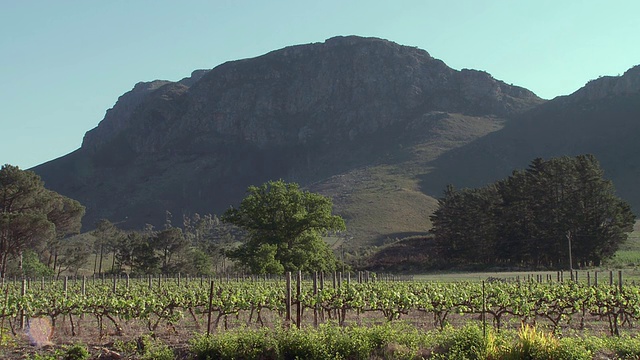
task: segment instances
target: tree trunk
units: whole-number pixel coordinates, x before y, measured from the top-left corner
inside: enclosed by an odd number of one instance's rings
[[[58,263],[58,251],[57,247],[54,251],[53,268],[55,272],[56,267]]]
[[[94,260],[94,270],[93,272],[94,276],[95,276],[97,268],[98,258],[98,253],[96,252],[95,254],[96,256]]]
[[[8,254],[6,252],[0,257],[1,261],[1,277],[4,278],[6,277],[6,273],[7,257]]]
[[[99,275],[102,274],[102,270],[103,254],[103,249],[104,245],[101,245],[100,247],[99,264],[98,273]]]

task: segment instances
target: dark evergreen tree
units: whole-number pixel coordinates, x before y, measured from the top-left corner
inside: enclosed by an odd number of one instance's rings
[[[572,267],[583,264],[597,264],[604,259],[613,255],[632,229],[635,219],[628,204],[616,196],[612,183],[604,178],[604,173],[593,155],[581,155],[574,158],[564,157],[547,160],[535,159],[525,171],[514,171],[510,177],[480,189],[456,191],[451,186],[447,187],[444,197],[439,200],[439,207],[432,216],[433,232],[444,257],[460,264],[478,262],[486,264],[509,264],[521,266],[548,267],[568,267],[570,258]]]

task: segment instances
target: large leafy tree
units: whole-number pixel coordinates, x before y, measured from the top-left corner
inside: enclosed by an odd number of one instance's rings
[[[244,229],[248,232],[248,241],[235,250],[229,253],[230,257],[236,259],[255,273],[281,273],[285,271],[322,271],[336,269],[337,261],[333,253],[322,238],[327,232],[345,230],[344,220],[340,216],[332,215],[332,200],[322,195],[301,190],[297,184],[279,180],[268,182],[259,187],[250,186],[245,197],[238,208],[231,208],[223,215],[222,220]]]
[[[79,230],[79,225],[85,209],[77,201],[69,199],[45,188],[43,183],[39,176],[32,172],[22,170],[15,166],[6,164],[0,170],[0,275],[5,277],[7,262],[11,257],[21,260],[23,252],[27,249],[40,249],[48,242],[57,238],[60,239]]]

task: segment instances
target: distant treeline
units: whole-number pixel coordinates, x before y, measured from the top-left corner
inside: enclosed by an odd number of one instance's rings
[[[439,207],[431,217],[439,259],[445,263],[461,265],[483,265],[568,268],[571,257],[572,266],[587,265],[599,265],[602,260],[611,257],[627,237],[626,232],[632,231],[635,218],[629,205],[615,195],[614,187],[610,180],[603,179],[603,171],[593,155],[581,155],[574,157],[564,157],[545,160],[538,158],[532,161],[528,169],[514,171],[511,176],[481,188],[456,190],[451,186],[447,186],[443,198],[439,199]]]

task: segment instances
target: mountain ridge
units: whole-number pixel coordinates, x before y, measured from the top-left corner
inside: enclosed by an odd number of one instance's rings
[[[574,99],[570,96],[544,101],[527,89],[508,85],[483,71],[451,69],[426,51],[380,39],[349,36],[331,38],[324,42],[286,47],[254,58],[230,61],[209,70],[199,70],[179,82],[156,81],[140,83],[119,98],[97,127],[86,133],[81,148],[65,156],[33,168],[52,189],[77,199],[87,206],[86,229],[102,217],[117,221],[126,217],[125,227],[139,227],[145,223],[160,224],[167,209],[175,214],[199,212],[218,213],[240,201],[247,186],[278,178],[296,182],[333,197],[337,213],[345,216],[351,233],[373,244],[407,233],[425,232],[429,227],[428,217],[442,188],[436,188],[450,176],[443,162],[471,145],[531,117],[543,107],[554,108]],[[593,81],[605,88],[625,89],[611,80]]]

